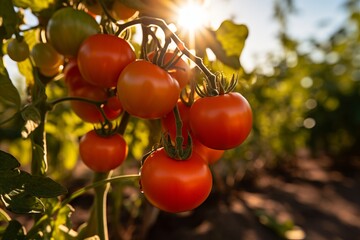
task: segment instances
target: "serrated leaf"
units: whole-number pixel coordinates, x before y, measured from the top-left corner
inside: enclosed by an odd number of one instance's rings
[[[3,61],[1,57],[0,62],[0,106],[1,104],[3,108],[13,108],[17,110],[21,109],[20,108],[21,102],[20,96],[16,88],[13,84],[10,79],[7,71],[4,65],[3,66]]]
[[[41,122],[41,116],[39,111],[36,107],[32,105],[28,105],[28,106],[24,108],[24,109],[21,113],[21,115],[25,123],[22,133],[21,133],[23,138],[27,138],[39,125]]]
[[[2,234],[2,239],[7,240],[5,239],[24,240],[26,239],[25,234],[25,230],[23,226],[16,220],[11,220],[8,225],[3,235]]]
[[[248,35],[248,29],[245,25],[241,24],[236,24],[229,20],[227,20],[223,22],[222,23],[216,32],[216,37],[217,39],[221,44],[228,57],[232,56],[237,58],[237,60],[240,56],[245,44],[245,41]]]
[[[47,8],[55,2],[54,0],[13,0],[15,6],[22,8],[29,8],[34,12],[39,12]]]
[[[11,170],[20,166],[20,164],[16,158],[10,154],[0,150],[0,172],[6,170]]]

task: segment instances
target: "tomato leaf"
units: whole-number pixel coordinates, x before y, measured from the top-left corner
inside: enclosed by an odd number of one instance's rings
[[[20,96],[17,90],[13,84],[10,79],[7,71],[3,64],[2,58],[0,61],[0,108],[6,109],[11,108],[13,108],[19,111],[21,102]]]
[[[222,23],[216,32],[216,36],[217,40],[221,43],[223,49],[227,56],[231,59],[239,59],[243,49],[245,45],[245,41],[248,35],[248,29],[245,25],[241,24],[236,24],[229,20],[227,20],[223,22]]]
[[[20,165],[18,161],[10,154],[2,151],[0,151],[0,197],[6,208],[11,211],[18,213],[35,213],[44,212],[44,205],[40,199],[41,198],[52,198],[66,193],[68,191],[61,185],[48,177],[42,176],[34,176],[24,171],[17,169]]]
[[[25,233],[24,227],[16,220],[11,220],[8,225],[3,235],[2,234],[2,239],[11,239],[24,240],[26,239],[25,235],[24,231]]]

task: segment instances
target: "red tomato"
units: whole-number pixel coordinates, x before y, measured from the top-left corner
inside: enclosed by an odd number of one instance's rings
[[[121,104],[117,96],[113,96],[109,98],[108,98],[106,103],[104,104],[103,108],[105,112],[108,119],[112,120],[117,118],[122,113],[123,109]]]
[[[118,79],[117,90],[117,94],[124,109],[130,114],[137,117],[148,119],[154,119],[163,117],[173,109],[179,97],[180,91],[178,83],[164,70],[148,61],[139,60],[129,64],[122,72]]]
[[[135,15],[137,12],[137,10],[129,7],[121,3],[121,0],[115,0],[112,6],[111,11],[113,17],[118,20],[126,20],[130,18],[135,17]]]
[[[85,165],[94,171],[99,172],[107,172],[114,169],[122,164],[125,159],[126,159],[128,151],[128,147],[123,137],[119,134],[115,134],[108,136],[101,136],[96,133],[95,130],[91,130],[82,137],[79,144],[79,150],[80,156]]]
[[[218,150],[209,148],[200,143],[196,138],[192,138],[193,142],[193,152],[195,152],[201,156],[208,164],[213,164],[220,160],[224,153],[224,150]]]
[[[180,58],[172,68],[168,70],[169,74],[178,81],[179,85],[181,89],[185,87],[189,82],[191,77],[191,70],[188,64],[181,58]],[[175,53],[171,52],[166,52],[164,56],[163,63],[164,64],[166,64],[170,62],[174,56]],[[153,52],[148,55],[150,61],[151,60],[152,60],[154,56],[154,52]]]
[[[68,87],[70,91],[73,91],[80,88],[87,86],[91,85],[90,84],[84,80],[80,72],[77,63],[77,59],[75,58],[73,58],[69,60],[69,62],[65,65],[64,70],[64,78],[65,82]]]
[[[175,160],[169,157],[163,148],[161,148],[149,155],[145,160],[141,170],[141,176],[140,176],[142,191],[151,204],[164,211],[175,213],[192,210],[204,202],[210,193],[212,186],[212,176],[208,166],[200,156],[195,153],[193,153],[191,157],[185,160]]]
[[[130,44],[125,40],[116,36],[107,34],[97,34],[91,36],[84,41],[80,47],[77,58],[79,70],[86,81],[91,84],[101,87],[110,88],[116,86],[119,75],[125,67],[136,59],[135,53]]]
[[[232,92],[227,94],[210,97],[201,98],[195,101],[190,110],[189,122],[193,135],[204,145],[210,148],[221,150],[231,149],[241,144],[246,139],[250,132],[252,127],[252,113],[251,108],[247,100],[239,93]]]

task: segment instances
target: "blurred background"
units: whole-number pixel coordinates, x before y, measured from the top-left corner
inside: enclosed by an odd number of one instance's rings
[[[156,9],[154,14],[180,26],[177,31],[185,36],[186,40],[212,69],[221,71],[227,76],[235,72],[241,77],[237,90],[249,100],[254,116],[253,130],[248,139],[237,149],[226,151],[222,159],[211,166],[214,177],[214,188],[208,200],[196,210],[180,214],[166,214],[151,207],[139,192],[136,184],[125,183],[113,186],[110,196],[117,214],[110,223],[114,235],[122,239],[267,239],[351,240],[360,237],[360,144],[360,5],[358,0],[206,0],[197,2],[202,7],[196,11],[197,18],[191,19],[189,8],[185,13],[185,20],[179,16],[179,9]],[[92,174],[78,160],[78,138],[92,127],[75,116],[68,105],[60,105],[49,115],[47,123],[50,173],[55,178],[66,183],[71,191],[89,182]],[[158,123],[133,119],[127,131],[127,139],[131,149],[129,161],[119,170],[117,174],[138,172],[140,158],[151,146]],[[240,56],[240,62],[229,61],[207,43],[201,28],[215,33],[225,19],[247,27],[248,35],[239,30],[241,41],[233,43]],[[30,162],[30,143],[20,138],[20,130],[14,125],[0,126],[0,146],[15,155],[25,167]],[[27,79],[20,73],[26,71],[4,56],[5,64],[14,83],[21,93],[25,93]],[[74,226],[80,225],[87,215],[93,196],[88,194],[71,202],[78,209],[73,215]],[[63,84],[58,80],[48,91],[50,99],[63,95]],[[36,25],[36,19],[28,15],[29,25]],[[173,1],[180,7],[187,1]],[[197,20],[201,22],[197,28],[191,28]]]

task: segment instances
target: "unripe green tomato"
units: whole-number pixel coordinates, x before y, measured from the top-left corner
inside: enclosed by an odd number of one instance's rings
[[[31,51],[31,56],[35,63],[35,64],[38,68],[47,69],[54,69],[59,67],[63,62],[63,56],[56,51],[52,46],[51,44],[47,43],[39,43],[35,44]]]
[[[95,34],[100,32],[100,26],[92,16],[85,12],[81,10],[77,10],[70,7],[59,9],[51,18],[48,23],[46,30],[46,35],[48,40],[59,53],[67,57],[72,57],[76,56],[79,48],[82,42],[88,37]]]
[[[25,60],[29,57],[29,53],[30,53],[28,44],[24,40],[20,41],[19,41],[16,39],[11,39],[8,44],[7,47],[7,53],[12,60],[18,62],[24,61]]]

